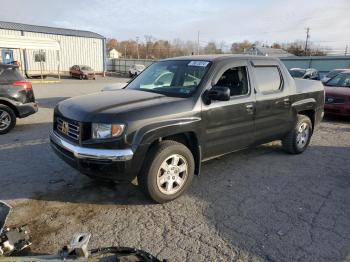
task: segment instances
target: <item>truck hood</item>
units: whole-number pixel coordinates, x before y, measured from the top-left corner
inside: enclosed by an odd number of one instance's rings
[[[56,107],[55,112],[69,119],[84,122],[108,122],[123,114],[123,119],[126,116],[137,113],[143,113],[145,109],[152,108],[155,112],[154,108],[166,104],[172,104],[186,100],[184,98],[170,97],[160,94],[148,92],[122,89],[117,91],[95,93],[71,98],[60,102]],[[173,108],[177,106],[170,106]]]

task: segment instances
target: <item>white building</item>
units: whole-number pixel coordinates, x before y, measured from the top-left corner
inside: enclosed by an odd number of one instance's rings
[[[120,52],[113,48],[113,49],[108,50],[108,58],[111,59],[117,59],[121,58],[122,54]]]
[[[27,76],[45,74],[68,74],[70,67],[74,65],[87,65],[93,68],[98,74],[106,71],[105,59],[106,55],[105,44],[105,38],[97,33],[86,31],[31,25],[0,21],[0,63],[12,63],[15,61],[19,62],[20,68]]]
[[[279,57],[287,57],[294,56],[294,55],[282,49],[272,48],[268,47],[254,46],[245,51],[245,54],[262,56]]]

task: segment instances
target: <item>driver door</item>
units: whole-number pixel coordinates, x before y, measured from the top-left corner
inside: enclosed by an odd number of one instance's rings
[[[203,153],[203,159],[209,158],[241,149],[247,147],[253,143],[254,129],[255,97],[254,91],[250,84],[249,77],[249,67],[247,61],[235,61],[223,67],[213,78],[212,85],[221,86],[225,86],[229,88],[231,97],[229,101],[212,101],[210,105],[203,104],[202,111],[203,123],[205,123]]]

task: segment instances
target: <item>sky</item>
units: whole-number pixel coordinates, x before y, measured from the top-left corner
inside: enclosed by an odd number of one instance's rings
[[[144,41],[144,35],[151,35],[157,39],[172,40],[176,38],[196,41],[198,32],[200,32],[200,42],[203,46],[210,41],[218,43],[224,42],[227,47],[232,43],[244,40],[259,41],[269,44],[276,42],[291,42],[295,40],[304,40],[306,36],[305,29],[310,26],[310,40],[316,44],[333,48],[337,50],[345,49],[346,44],[350,45],[350,19],[349,15],[350,7],[350,0],[278,0],[248,0],[244,1],[224,0],[105,0],[10,0],[1,0],[0,20],[40,25],[93,31],[106,37],[121,40],[135,39],[139,37],[140,41]]]

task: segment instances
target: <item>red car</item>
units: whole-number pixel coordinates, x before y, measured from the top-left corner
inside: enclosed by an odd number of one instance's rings
[[[90,67],[85,65],[75,65],[70,68],[70,72],[69,72],[71,77],[73,77],[81,79],[81,80],[86,79],[96,79],[94,70]]]
[[[340,115],[345,116],[350,116],[350,72],[344,72],[339,74],[325,83],[325,93],[326,91],[325,104],[324,109],[326,114]]]

